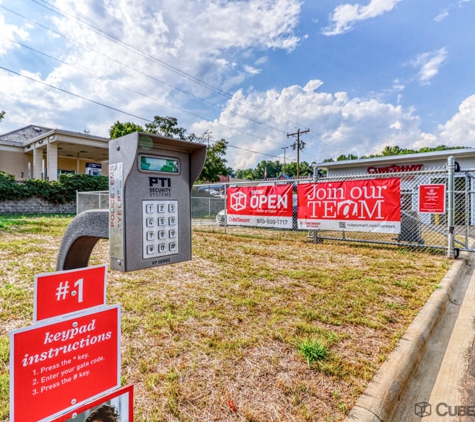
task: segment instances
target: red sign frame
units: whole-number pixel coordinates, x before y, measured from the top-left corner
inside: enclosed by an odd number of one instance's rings
[[[446,184],[423,184],[419,186],[419,213],[445,214],[446,194]]]
[[[34,321],[36,322],[77,312],[97,306],[105,305],[106,301],[107,265],[101,265],[77,269],[40,274],[35,276],[34,285]]]
[[[267,227],[286,229],[292,229],[293,201],[293,187],[290,183],[283,185],[270,185],[246,187],[230,187],[227,191],[227,224],[231,225]]]
[[[57,321],[37,324],[10,332],[10,417],[12,421],[41,421],[64,412],[73,406],[83,403],[120,386],[120,304],[86,312]]]
[[[105,404],[120,408],[121,410],[125,407],[121,402],[121,400],[126,401],[128,410],[125,415],[120,412],[118,422],[133,422],[134,418],[133,411],[133,398],[134,390],[133,385],[128,385],[114,391],[82,406],[76,408],[65,414],[50,421],[53,422],[72,422],[77,418],[81,416],[85,417],[89,416],[84,413],[95,410]],[[84,420],[80,418],[79,420]]]
[[[384,179],[373,179],[333,182],[304,183],[298,185],[298,228],[308,230],[331,230],[388,233],[400,233],[401,225],[401,197],[400,188],[401,182],[399,178],[386,178]]]

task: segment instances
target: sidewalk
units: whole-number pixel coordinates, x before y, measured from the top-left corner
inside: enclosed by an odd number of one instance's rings
[[[346,422],[360,421],[377,422],[424,421],[459,421],[475,419],[475,373],[475,352],[474,348],[475,330],[475,272],[471,264],[475,264],[475,257],[468,253],[464,253],[454,263],[440,284],[441,287],[434,292],[401,339],[397,346],[380,369],[348,415]],[[460,406],[473,406],[468,408]]]

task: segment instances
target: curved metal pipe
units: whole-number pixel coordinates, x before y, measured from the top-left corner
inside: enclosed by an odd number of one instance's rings
[[[63,238],[59,250],[56,270],[59,271],[87,267],[90,256],[95,245],[101,239],[109,239],[109,210],[89,210],[81,213],[74,218],[69,225]]]

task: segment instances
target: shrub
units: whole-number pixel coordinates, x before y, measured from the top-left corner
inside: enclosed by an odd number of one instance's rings
[[[29,179],[25,181],[15,181],[14,176],[0,171],[0,200],[17,200],[35,197],[40,197],[52,203],[65,203],[75,201],[76,195],[76,191],[93,191],[108,190],[108,178],[105,176],[75,175],[60,175],[59,181],[51,181],[36,179]]]

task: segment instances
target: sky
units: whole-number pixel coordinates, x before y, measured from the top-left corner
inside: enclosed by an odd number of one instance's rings
[[[311,163],[350,154],[359,156],[380,153],[386,145],[413,148],[443,145],[475,147],[475,0],[342,0],[0,0],[0,111],[6,111],[0,126],[0,135],[31,124],[107,137],[110,127],[117,121],[144,125],[158,115],[176,117],[180,126],[199,136],[207,133],[211,142],[224,138],[229,142],[226,160],[235,170],[254,167],[263,160],[296,161],[296,152],[292,147],[297,138],[291,134],[309,129],[299,138],[303,141],[300,159]]]

